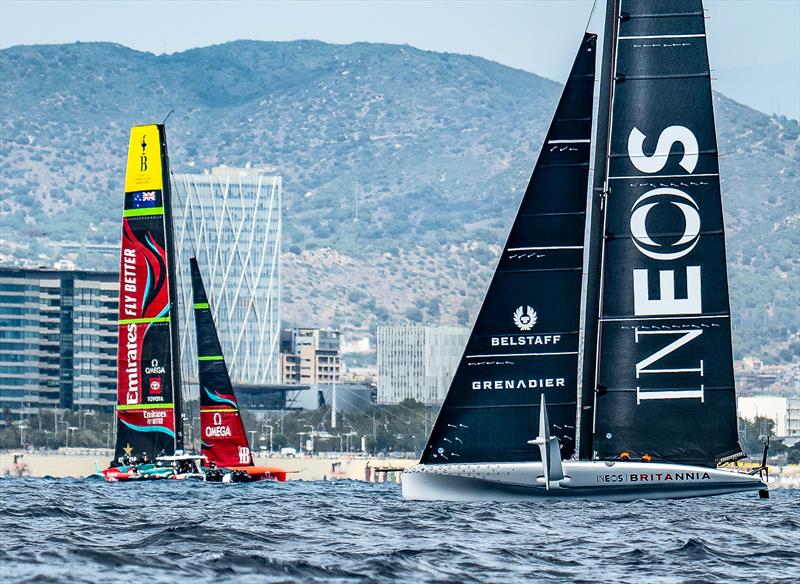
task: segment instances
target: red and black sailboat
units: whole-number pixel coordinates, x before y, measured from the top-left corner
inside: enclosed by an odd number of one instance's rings
[[[118,337],[118,396],[116,409],[117,427],[114,459],[103,474],[108,478],[125,479],[132,462],[148,462],[160,455],[172,455],[183,450],[183,436],[177,302],[169,166],[164,125],[146,125],[132,127],[127,159],[122,227]]]
[[[237,401],[226,364],[196,258],[191,258],[190,262],[198,357],[198,374],[200,400],[201,451],[209,463],[233,471],[239,480],[257,480],[270,479],[282,481],[286,480],[286,472],[280,468],[255,466],[247,440]]]

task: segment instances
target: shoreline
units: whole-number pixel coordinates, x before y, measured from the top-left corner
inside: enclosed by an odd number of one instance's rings
[[[279,467],[287,471],[287,480],[305,480],[309,481],[345,479],[374,482],[400,482],[401,471],[417,463],[418,459],[365,457],[348,453],[309,457],[254,456],[254,465]],[[112,456],[112,450],[99,449],[90,451],[76,449],[78,452],[39,451],[35,452],[17,451],[0,452],[0,476],[18,476],[64,478],[84,478],[96,473],[96,465],[105,469]],[[800,490],[800,464],[770,468],[770,488]],[[22,454],[21,466],[14,466],[14,456]]]
[[[258,466],[275,466],[288,471],[287,480],[328,480],[345,479],[378,482],[385,480],[390,482],[399,480],[400,471],[417,463],[417,459],[404,459],[356,456],[346,453],[339,456],[309,457],[254,456],[254,463]],[[99,465],[100,470],[107,466],[112,457],[112,451],[99,449],[89,452],[62,453],[57,451],[43,452],[9,451],[0,453],[0,476],[19,476],[20,472],[27,472],[21,476],[64,478],[80,478],[89,476],[95,473]],[[15,468],[14,456],[23,455]],[[381,469],[396,469],[389,472],[380,472]]]

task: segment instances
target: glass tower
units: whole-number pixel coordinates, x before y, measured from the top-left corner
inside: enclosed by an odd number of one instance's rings
[[[189,257],[197,257],[231,377],[235,383],[263,384],[279,382],[280,299],[281,277],[280,271],[282,204],[281,178],[264,169],[219,167],[212,170],[210,174],[180,174],[173,177],[173,202],[178,270],[181,340],[184,385],[196,396],[197,365]]]

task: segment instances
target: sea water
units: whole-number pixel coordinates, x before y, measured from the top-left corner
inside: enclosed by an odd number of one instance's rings
[[[775,490],[769,500],[759,500],[755,493],[687,500],[620,503],[582,500],[500,503],[404,502],[398,485],[349,481],[236,484],[161,481],[111,484],[93,480],[0,478],[0,581],[129,582],[362,582],[664,582],[800,581],[800,491]]]

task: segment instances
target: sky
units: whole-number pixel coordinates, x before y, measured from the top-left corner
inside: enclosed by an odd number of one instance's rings
[[[23,44],[50,44],[80,41],[108,41],[157,54],[168,53],[240,39],[277,40],[315,39],[333,43],[376,42],[410,45],[422,49],[475,55],[564,82],[582,33],[592,12],[593,0],[463,1],[348,1],[174,0],[168,3],[151,0],[0,0],[0,48]],[[800,0],[706,0],[709,52],[715,88],[730,97],[761,111],[800,118]],[[601,0],[589,29],[599,28],[603,10]]]

